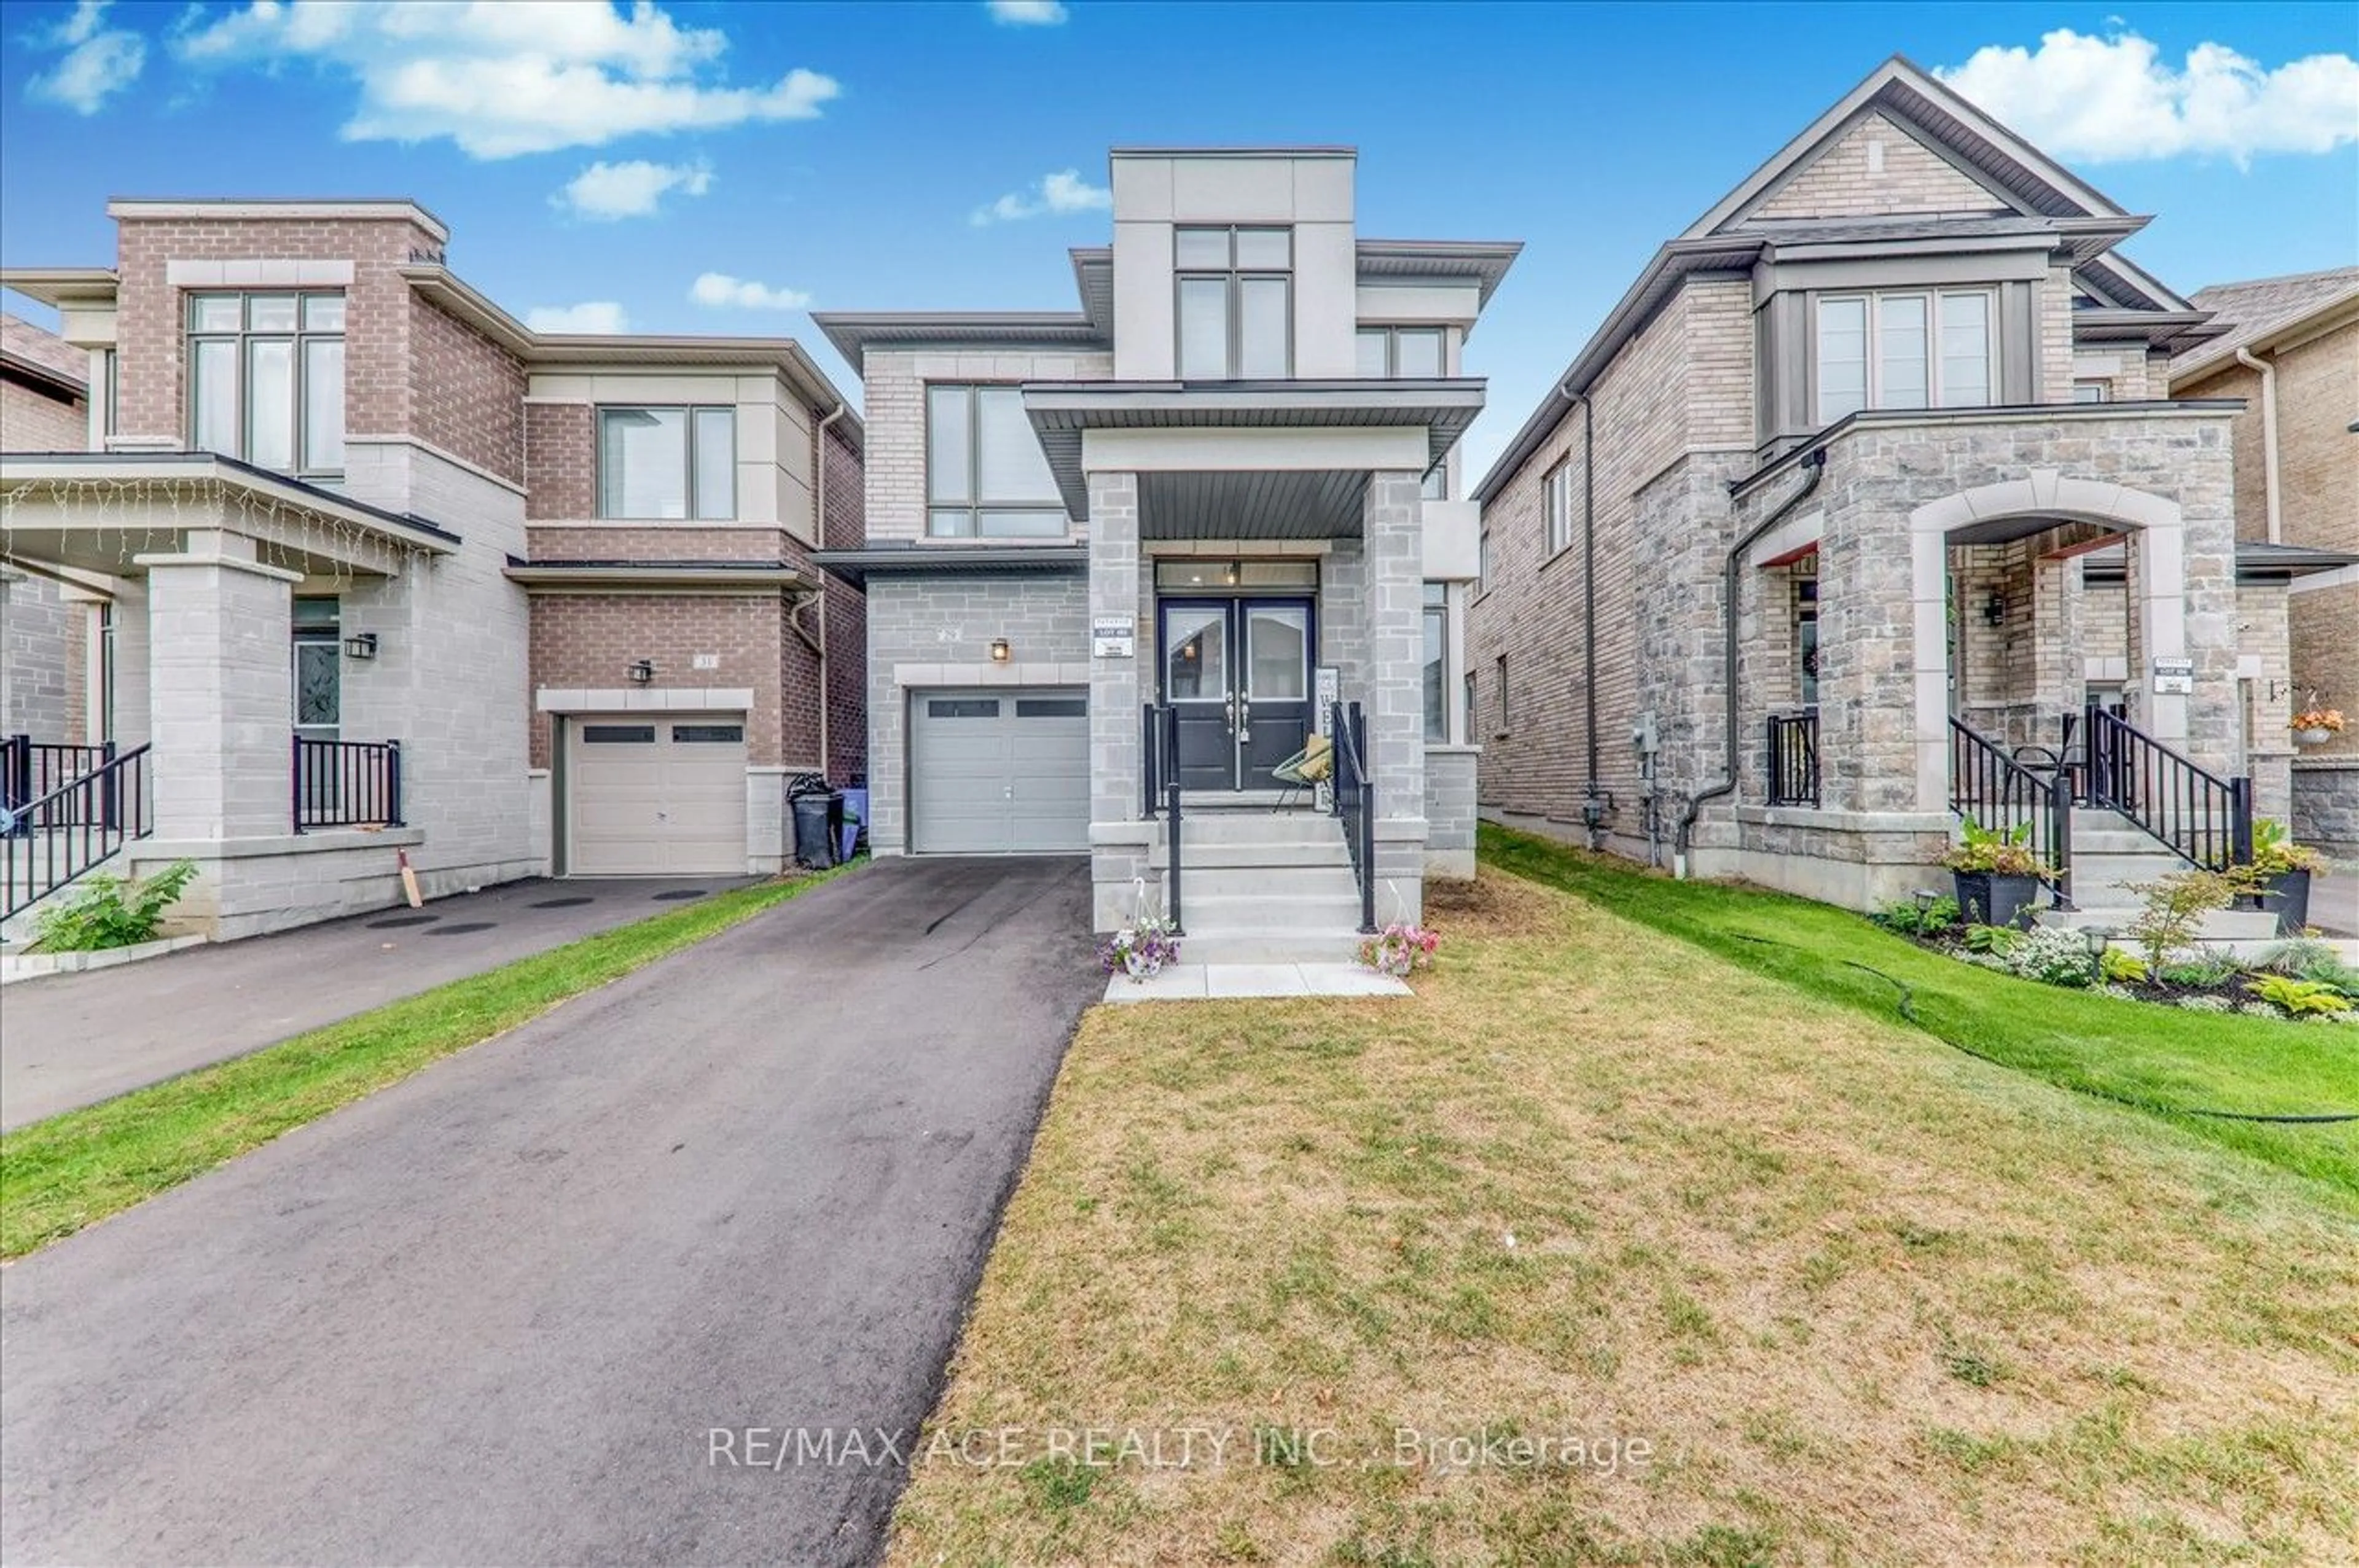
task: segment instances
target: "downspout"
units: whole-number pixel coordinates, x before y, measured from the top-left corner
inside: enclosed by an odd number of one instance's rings
[[[797,603],[788,612],[788,622],[818,657],[819,683],[818,687],[820,772],[825,777],[832,766],[828,655],[826,649],[827,626],[824,575],[815,594]],[[814,477],[814,535],[820,548],[827,546],[826,517],[827,470],[825,440],[827,429],[848,411],[848,403],[839,398],[834,409],[821,418],[813,427],[812,452]],[[801,611],[814,600],[819,606],[818,637],[816,641],[799,621]]]
[[[2253,355],[2247,349],[2240,345],[2234,353],[2238,363],[2257,373],[2261,384],[2261,406],[2267,539],[2269,544],[2282,543],[2282,514],[2278,446],[2276,366]]]
[[[1737,676],[1739,632],[1738,603],[1743,559],[1751,548],[1814,492],[1822,478],[1826,451],[1821,447],[1799,460],[1807,477],[1796,492],[1738,540],[1729,550],[1724,563],[1723,593],[1725,719],[1723,778],[1690,798],[1677,826],[1674,845],[1674,873],[1682,880],[1688,875],[1687,854],[1692,829],[1705,803],[1733,794],[1738,783],[1740,739],[1740,707]]]
[[[1585,725],[1587,761],[1583,816],[1593,852],[1602,849],[1606,806],[1600,778],[1601,753],[1598,729],[1595,551],[1593,406],[1586,389],[1578,395],[1583,415],[1583,546]]]

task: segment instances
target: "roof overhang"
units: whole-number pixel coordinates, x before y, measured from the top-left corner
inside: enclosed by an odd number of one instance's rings
[[[872,545],[860,549],[817,551],[812,559],[831,575],[864,591],[872,579],[903,577],[960,577],[1078,576],[1088,571],[1087,546],[1062,543],[1011,544],[976,542],[955,544]]]
[[[2359,554],[2250,540],[2238,540],[2235,548],[2236,580],[2239,586],[2283,585],[2298,579],[2359,566]],[[2120,582],[2125,579],[2125,550],[2116,542],[2088,553],[2083,558],[2084,580],[2102,583]]]
[[[1081,312],[999,311],[995,312],[817,312],[810,318],[829,341],[854,368],[864,368],[864,354],[871,350],[910,350],[938,347],[1048,348],[1068,351],[1107,351],[1111,346],[1111,334]]]
[[[818,591],[821,584],[812,573],[786,561],[525,560],[510,556],[503,575],[534,593],[693,592]]]
[[[2201,346],[2170,368],[2169,380],[2173,387],[2195,384],[2239,362],[2235,358],[2238,349],[2254,355],[2290,347],[2359,322],[2359,284],[2347,291],[2323,298],[2253,336],[2235,341],[2236,324],[2218,321],[2206,337],[2232,340]]]
[[[28,356],[0,348],[0,371],[10,379],[20,381],[58,399],[68,401],[79,400],[86,395],[86,380]]]
[[[0,268],[0,286],[54,308],[113,303],[119,288],[118,274],[108,268]]]
[[[1356,244],[1357,276],[1361,282],[1386,285],[1428,281],[1474,282],[1478,287],[1478,308],[1485,307],[1523,248],[1519,242],[1359,240]]]
[[[212,453],[0,453],[0,546],[5,554],[122,577],[140,556],[171,553],[193,532],[216,528],[255,539],[262,562],[312,575],[363,572],[391,576],[411,555],[448,556],[461,544],[459,535],[424,519],[384,511],[327,490]]]
[[[1093,431],[1253,432],[1247,439],[1273,452],[1270,460],[1223,465],[1240,472],[1310,471],[1328,468],[1316,443],[1305,442],[1303,451],[1280,455],[1270,446],[1270,431],[1417,430],[1422,434],[1422,470],[1442,459],[1484,407],[1485,382],[1472,378],[1441,379],[1237,382],[1027,383],[1022,387],[1026,409],[1069,512],[1077,520],[1088,517],[1084,437]]]

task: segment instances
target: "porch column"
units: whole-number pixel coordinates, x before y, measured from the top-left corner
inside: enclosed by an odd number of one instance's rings
[[[1363,532],[1366,689],[1362,693],[1376,796],[1377,871],[1387,886],[1378,888],[1378,921],[1419,915],[1426,833],[1422,687],[1422,543],[1419,475],[1412,471],[1372,472],[1364,503]]]
[[[291,832],[291,588],[301,575],[259,562],[253,539],[223,530],[192,530],[180,553],[140,556],[134,562],[147,570],[148,661],[156,831],[160,839],[201,841],[282,836]]]
[[[1137,888],[1143,881],[1150,900],[1168,912],[1169,904],[1155,851],[1158,839],[1158,825],[1139,815],[1142,785],[1141,708],[1153,687],[1145,663],[1158,656],[1151,634],[1137,636],[1131,657],[1091,656],[1089,719],[1091,731],[1091,831],[1093,930],[1119,928],[1140,913]],[[1138,484],[1135,471],[1113,470],[1090,472],[1088,608],[1091,622],[1115,621],[1136,628],[1141,610],[1141,567]]]

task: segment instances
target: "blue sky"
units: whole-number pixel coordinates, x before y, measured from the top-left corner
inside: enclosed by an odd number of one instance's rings
[[[1174,5],[1076,1],[1007,5],[588,4],[329,11],[273,4],[7,4],[0,7],[0,264],[108,264],[108,195],[413,195],[451,224],[453,267],[519,315],[658,331],[796,334],[853,390],[803,308],[1071,308],[1066,246],[1104,241],[1105,148],[1114,144],[1302,142],[1358,146],[1361,232],[1375,237],[1520,238],[1527,249],[1469,347],[1469,372],[1492,378],[1492,411],[1469,441],[1473,472],[1497,449],[1650,254],[1890,52],[1938,68],[2127,208],[2158,216],[2127,253],[2175,287],[2351,264],[2359,256],[2359,14],[2354,4],[2241,5]]]

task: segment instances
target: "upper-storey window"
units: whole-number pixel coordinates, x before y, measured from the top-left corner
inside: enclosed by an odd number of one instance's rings
[[[1987,291],[1930,291],[1821,297],[1817,303],[1817,409],[1819,424],[1828,424],[1864,408],[1916,408],[1988,406],[1993,384],[1992,297]]]
[[[1545,558],[1549,558],[1571,546],[1573,539],[1574,519],[1572,470],[1568,460],[1560,463],[1547,474],[1543,483],[1543,504],[1546,537]]]
[[[1445,373],[1444,333],[1440,327],[1360,328],[1355,340],[1357,372],[1363,377],[1406,379],[1442,377]]]
[[[682,520],[730,520],[735,516],[735,409],[728,406],[603,406],[598,409],[598,516],[610,519]]]
[[[1183,379],[1281,379],[1290,374],[1291,299],[1291,230],[1280,227],[1181,227],[1175,231],[1176,305],[1179,375]]]
[[[188,304],[190,446],[282,471],[322,475],[340,473],[344,466],[344,298],[340,293],[191,294]]]
[[[1012,386],[930,384],[927,390],[929,534],[952,537],[1052,537],[1066,535],[1070,525],[1060,495],[1038,438],[1023,410],[1021,391]]]

